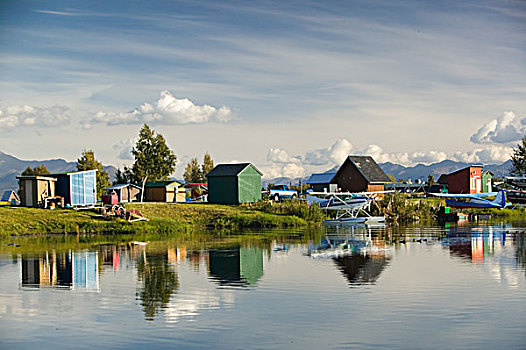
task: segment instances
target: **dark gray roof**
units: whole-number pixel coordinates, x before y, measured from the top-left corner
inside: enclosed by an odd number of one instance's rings
[[[232,176],[236,176],[249,166],[252,166],[261,176],[262,174],[255,166],[250,163],[237,163],[235,164],[219,164],[211,171],[205,176],[210,177]]]
[[[367,180],[370,183],[380,182],[381,183],[387,183],[392,181],[389,178],[384,172],[378,165],[371,156],[348,156],[348,160],[352,162]]]
[[[305,182],[308,184],[326,184],[330,183],[334,176],[335,176],[336,172],[328,172],[326,173],[318,173],[312,174],[308,180]]]

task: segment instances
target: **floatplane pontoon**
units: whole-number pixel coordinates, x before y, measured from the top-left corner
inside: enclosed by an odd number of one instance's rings
[[[308,192],[306,199],[311,204],[315,203],[319,205],[322,210],[329,211],[336,211],[335,219],[324,220],[324,224],[354,224],[376,222],[385,222],[385,216],[371,216],[369,212],[371,204],[376,198],[378,194],[393,192],[394,191],[380,191],[378,192],[362,192],[358,193],[344,192]],[[361,212],[364,216],[358,216]]]

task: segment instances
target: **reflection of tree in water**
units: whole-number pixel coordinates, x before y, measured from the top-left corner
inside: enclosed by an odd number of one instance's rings
[[[358,254],[336,258],[334,260],[336,264],[342,273],[348,280],[351,285],[374,284],[379,277],[381,273],[389,263],[389,258],[384,255],[367,255]]]
[[[139,259],[137,268],[138,280],[142,282],[142,287],[138,290],[137,295],[140,299],[147,320],[153,320],[160,310],[166,306],[170,300],[171,295],[177,292],[179,285],[178,276],[168,262],[168,258],[166,254],[145,254]]]
[[[526,268],[526,242],[524,234],[516,234],[513,238],[514,242],[515,252],[517,263],[521,268]]]

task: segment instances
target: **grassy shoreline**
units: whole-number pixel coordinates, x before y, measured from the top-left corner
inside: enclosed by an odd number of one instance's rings
[[[321,214],[308,216],[309,212],[302,204],[285,203],[276,205],[271,208],[260,205],[234,206],[203,204],[140,203],[127,204],[125,208],[140,210],[150,221],[129,222],[121,219],[107,220],[101,217],[96,211],[63,209],[50,210],[18,207],[14,208],[6,207],[0,207],[0,237],[31,235],[120,233],[129,234],[170,234],[184,232],[194,228],[276,228],[301,227],[319,224]]]
[[[138,210],[151,221],[130,222],[120,219],[106,220],[93,210],[81,210],[61,209],[51,210],[17,207],[0,207],[0,238],[15,236],[65,234],[123,234],[134,235],[157,234],[174,234],[188,232],[195,229],[234,229],[289,228],[315,226],[320,225],[327,215],[317,206],[310,206],[304,201],[289,201],[278,203],[263,201],[258,203],[236,206],[208,204],[139,203],[128,203],[125,208]],[[432,198],[417,199],[400,193],[388,195],[379,205],[373,205],[371,213],[375,215],[385,215],[388,222],[396,224],[407,223],[429,223],[438,221],[438,209],[445,204],[442,199]],[[524,209],[492,210],[462,210],[468,213],[489,214],[495,218],[524,218],[525,213]]]

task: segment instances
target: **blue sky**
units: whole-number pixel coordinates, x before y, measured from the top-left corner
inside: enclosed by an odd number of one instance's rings
[[[252,161],[269,177],[282,175],[297,176],[327,169],[340,162],[346,154],[371,154],[379,161],[395,161],[406,165],[450,159],[488,163],[503,161],[523,134],[526,123],[526,1],[291,1],[225,2],[173,1],[58,1],[2,1],[0,10],[0,150],[25,159],[63,158],[75,161],[83,148],[92,148],[103,162],[117,166],[130,163],[128,150],[144,121],[163,134],[180,159],[179,174],[188,160],[210,152],[216,162]]]

